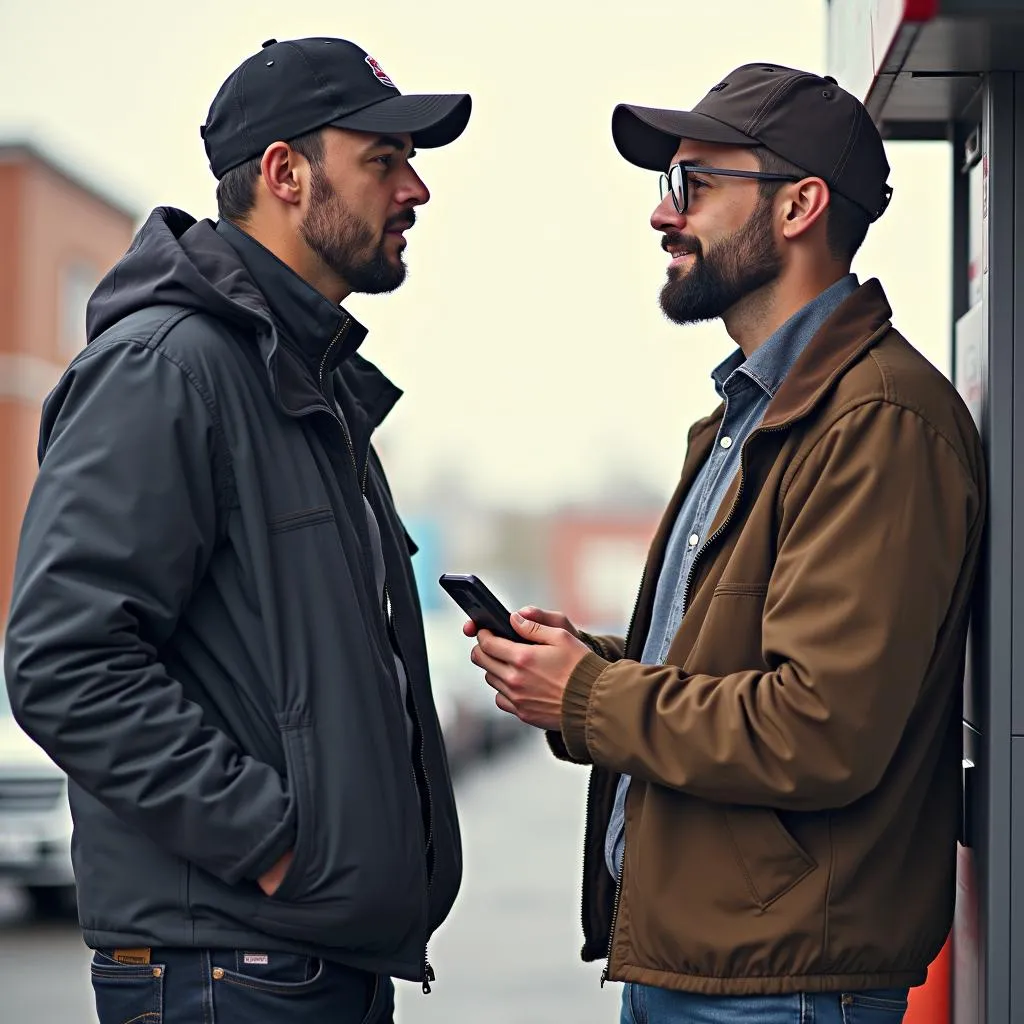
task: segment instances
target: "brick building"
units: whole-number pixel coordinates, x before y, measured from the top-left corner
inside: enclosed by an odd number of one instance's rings
[[[85,342],[85,304],[97,282],[129,246],[137,216],[119,202],[104,195],[31,144],[0,144],[0,635],[6,619],[20,523],[37,468],[36,447],[41,403],[65,366]]]

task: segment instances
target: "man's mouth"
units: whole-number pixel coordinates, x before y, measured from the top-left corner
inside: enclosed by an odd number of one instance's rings
[[[662,248],[671,256],[673,264],[683,260],[689,257],[697,255],[697,247],[693,246],[686,242],[680,241],[669,242],[666,239],[662,244]]]
[[[413,226],[414,221],[409,219],[403,219],[403,220],[388,224],[385,229],[385,234],[393,234],[402,237],[405,231]]]

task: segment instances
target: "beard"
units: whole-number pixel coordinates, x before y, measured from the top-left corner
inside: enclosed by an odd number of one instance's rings
[[[663,248],[682,246],[693,253],[693,263],[689,270],[669,268],[669,277],[660,294],[660,305],[667,318],[677,324],[685,325],[719,318],[744,298],[778,279],[782,269],[782,260],[772,236],[773,203],[761,198],[756,208],[744,225],[725,239],[710,245],[705,253],[699,240],[692,236],[668,233],[663,240]]]
[[[405,279],[407,270],[400,253],[397,262],[390,259],[385,248],[385,235],[376,240],[370,225],[349,208],[333,189],[321,169],[313,165],[309,208],[300,227],[302,238],[323,264],[346,283],[353,292],[371,294],[391,292],[399,287]],[[387,220],[385,230],[411,227],[415,220],[415,214],[411,209]]]

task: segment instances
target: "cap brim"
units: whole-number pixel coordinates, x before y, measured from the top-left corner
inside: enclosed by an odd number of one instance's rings
[[[465,94],[446,95],[394,95],[332,122],[333,126],[350,130],[396,134],[410,134],[416,148],[434,148],[444,146],[456,140],[464,131],[469,121],[472,103],[470,96]]]
[[[683,138],[723,145],[759,146],[758,141],[708,115],[689,111],[667,110],[619,103],[613,112],[612,131],[614,142],[621,155],[636,166],[655,171],[666,171]]]

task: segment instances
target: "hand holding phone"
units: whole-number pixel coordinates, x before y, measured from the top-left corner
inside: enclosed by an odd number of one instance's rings
[[[469,617],[479,629],[488,629],[497,636],[519,643],[531,643],[515,632],[510,621],[510,612],[492,592],[475,575],[445,574],[439,578],[439,583]]]

